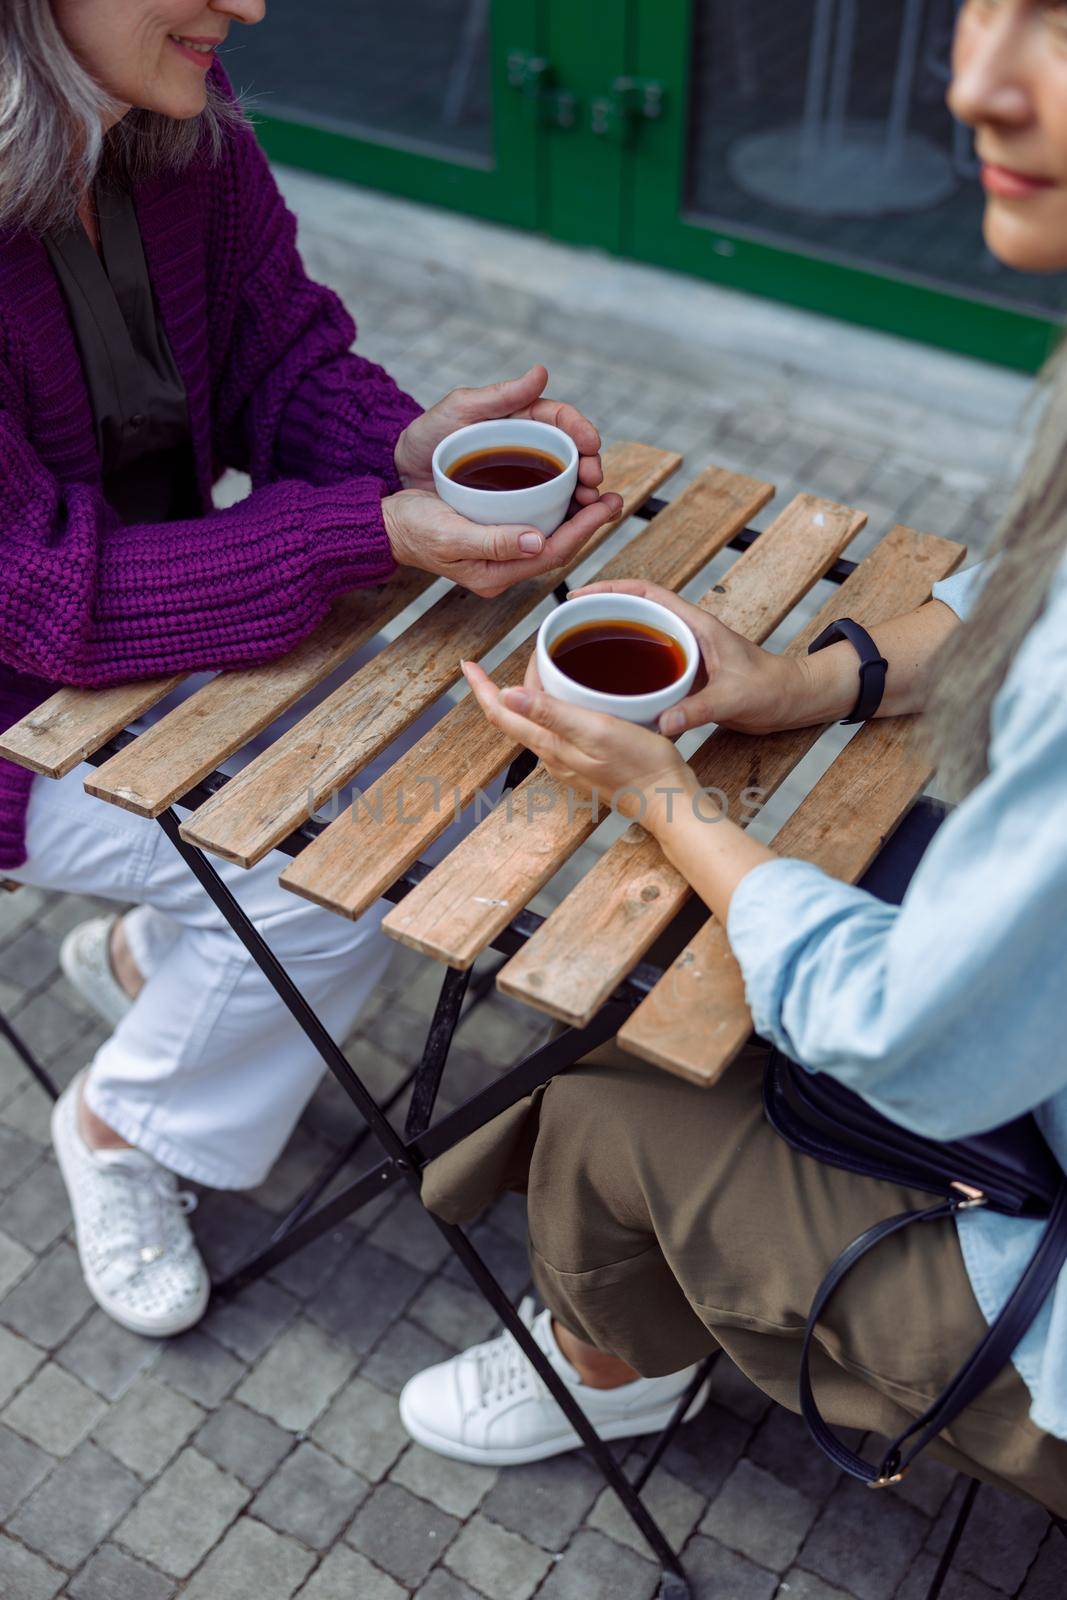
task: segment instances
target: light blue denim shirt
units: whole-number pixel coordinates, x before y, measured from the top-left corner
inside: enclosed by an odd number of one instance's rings
[[[1032,1110],[1061,1165],[1067,1170],[1067,567],[1061,567],[1045,612],[1021,647],[993,707],[989,777],[945,819],[898,909],[837,881],[810,864],[788,859],[762,864],[744,878],[731,902],[727,932],[743,971],[757,1031],[807,1067],[836,1077],[893,1120],[917,1132],[944,1140],[973,1135]],[[975,1296],[987,1320],[993,1320],[1028,1263],[1044,1223],[978,1211],[957,1218],[961,1247]],[[1067,1440],[1067,1269],[1013,1359],[1032,1396],[1031,1417],[1038,1427]],[[935,586],[934,595],[965,616],[984,578],[980,566]]]

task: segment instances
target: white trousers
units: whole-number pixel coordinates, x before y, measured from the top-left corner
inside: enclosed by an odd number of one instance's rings
[[[185,1178],[218,1188],[254,1187],[263,1181],[325,1069],[320,1058],[156,822],[140,818],[84,793],[83,782],[92,769],[85,764],[60,781],[35,778],[29,802],[26,864],[8,875],[24,883],[137,905],[124,922],[132,956],[147,980],[131,1010],[94,1056],[86,1084],[87,1105],[124,1138]],[[249,871],[213,858],[220,875],[339,1044],[382,979],[397,945],[379,931],[389,904],[380,901],[355,923],[315,906],[278,886],[277,878],[289,859],[275,850]],[[362,789],[448,707],[439,702],[358,779]],[[436,860],[472,826],[466,813],[422,857]],[[378,639],[343,670],[349,672],[384,643]],[[411,1061],[417,1061],[423,1041],[413,1038]],[[342,675],[337,673],[315,696],[321,698]],[[202,678],[182,687],[188,694]]]

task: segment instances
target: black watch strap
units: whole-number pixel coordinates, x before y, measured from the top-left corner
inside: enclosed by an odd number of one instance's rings
[[[850,715],[842,720],[842,724],[852,724],[869,720],[877,711],[883,698],[889,663],[881,656],[873,639],[866,629],[851,619],[845,618],[832,624],[821,633],[809,647],[808,653],[812,654],[837,642],[847,641],[855,648],[860,660],[859,674],[860,688],[856,703]]]

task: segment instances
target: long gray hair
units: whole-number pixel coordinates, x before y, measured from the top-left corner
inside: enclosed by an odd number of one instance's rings
[[[967,622],[953,633],[934,664],[925,727],[932,754],[938,763],[940,785],[950,798],[962,798],[987,775],[993,702],[1026,635],[1044,611],[1052,582],[1067,550],[1067,340],[1046,365],[1034,400],[1045,407],[1032,450],[992,549],[996,563]]]
[[[97,175],[114,175],[134,183],[165,169],[179,170],[189,162],[205,139],[212,158],[221,150],[225,126],[247,120],[243,108],[208,81],[208,104],[199,115],[183,120],[134,107],[105,134],[102,126],[105,116],[119,117],[123,109],[83,67],[60,33],[49,0],[0,0],[0,227],[20,227],[37,234],[73,222],[79,204]]]

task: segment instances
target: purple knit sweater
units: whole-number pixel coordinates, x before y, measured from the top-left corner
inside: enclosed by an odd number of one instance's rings
[[[382,519],[381,497],[398,489],[393,453],[399,433],[421,409],[380,368],[350,351],[356,327],[336,294],[308,279],[295,243],[296,226],[250,128],[229,135],[218,164],[201,157],[182,173],[154,178],[133,192],[146,258],[165,330],[186,387],[201,513],[195,520],[126,526],[104,499],[87,393],[66,307],[42,243],[23,230],[0,231],[0,731],[63,685],[98,687],[156,674],[255,665],[285,653],[321,621],[334,598],[347,589],[384,583],[395,570]],[[0,759],[0,869],[22,864],[30,773]],[[212,508],[211,487],[226,466],[250,473],[253,493],[226,511]],[[210,72],[223,93],[233,94],[218,62]]]

